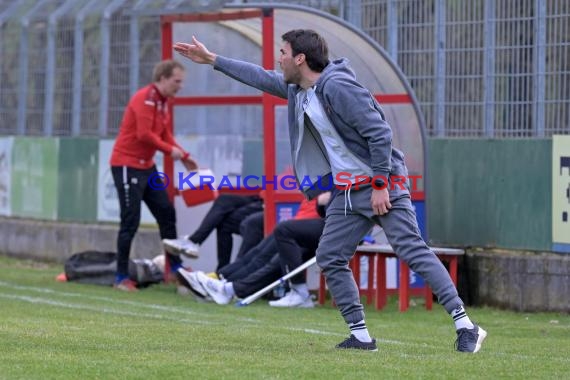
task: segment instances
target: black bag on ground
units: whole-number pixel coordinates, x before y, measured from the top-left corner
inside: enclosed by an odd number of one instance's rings
[[[111,285],[114,283],[117,264],[117,254],[113,252],[89,251],[85,251],[74,254],[67,259],[64,266],[67,281],[72,281],[82,283],[102,285]]]
[[[91,284],[112,286],[114,284],[117,265],[117,254],[114,252],[90,251],[85,251],[74,254],[67,259],[64,266],[66,276],[68,281]],[[149,259],[134,259],[129,261],[129,278],[136,283],[138,287],[143,287],[162,282],[163,278],[163,273],[155,263]]]

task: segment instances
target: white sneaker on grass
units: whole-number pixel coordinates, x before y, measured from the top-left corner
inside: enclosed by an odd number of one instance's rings
[[[198,272],[194,271],[194,272],[187,271],[183,268],[179,268],[176,274],[179,281],[181,285],[182,285],[193,293],[197,297],[204,300],[208,300],[210,298],[207,292],[198,280],[197,275]]]
[[[233,297],[232,295],[227,294],[224,288],[224,281],[218,280],[208,277],[205,273],[201,272],[197,272],[196,277],[209,296],[218,304],[223,305],[230,303]]]
[[[285,296],[278,300],[273,301],[269,301],[269,305],[273,307],[286,307],[293,308],[291,307],[306,308],[313,308],[314,304],[310,296],[305,298],[303,297],[293,289],[288,292]]]
[[[163,239],[162,241],[164,249],[169,253],[175,255],[184,255],[193,258],[198,258],[199,254],[199,245],[195,243],[188,239],[189,235],[180,238],[174,239]]]

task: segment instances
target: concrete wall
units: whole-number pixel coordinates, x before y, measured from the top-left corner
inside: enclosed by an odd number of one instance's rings
[[[118,223],[79,223],[28,219],[0,216],[0,253],[15,257],[28,258],[63,263],[70,256],[75,253],[87,250],[109,251],[116,252],[116,241],[119,228]],[[161,243],[157,225],[141,224],[138,230],[131,248],[131,258],[152,258],[164,252]],[[199,225],[211,206],[211,202],[193,207],[186,207],[179,197],[175,197],[175,207],[177,211],[177,230],[180,236],[193,232]],[[213,271],[217,266],[216,245],[216,235],[214,231],[200,247],[200,255],[198,259],[188,260],[185,265],[205,271]],[[233,257],[237,252],[242,238],[234,234],[234,242]]]
[[[460,274],[464,285],[463,290],[469,303],[477,305],[489,305],[519,311],[558,311],[570,313],[570,255],[562,255],[547,253],[540,253],[487,250],[469,251],[463,263],[463,269]]]
[[[36,259],[63,263],[66,259],[74,253],[87,250],[95,250],[116,252],[116,240],[118,229],[118,225],[68,223],[49,221],[0,217],[0,252],[11,256]],[[132,257],[145,258],[152,258],[162,252],[158,230],[156,227],[141,227],[136,235],[132,249]]]

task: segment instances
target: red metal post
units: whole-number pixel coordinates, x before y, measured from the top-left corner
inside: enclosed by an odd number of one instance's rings
[[[376,309],[380,310],[386,306],[387,300],[386,277],[386,256],[380,253],[377,253],[376,258]]]
[[[161,20],[162,59],[172,59],[172,26],[171,22]],[[164,173],[171,179],[174,177],[174,164],[172,159],[169,155],[164,155]],[[165,262],[164,279],[166,283],[174,279],[170,272],[170,265],[165,251]],[[167,191],[170,201],[174,202],[175,189],[174,188],[172,179],[168,187]],[[171,117],[168,127],[174,135],[173,126],[173,107],[171,102],[169,109]]]
[[[162,60],[173,58],[172,37],[172,23],[161,19]],[[172,158],[166,154],[164,157],[164,172],[171,180],[170,184],[167,189],[170,201],[174,203],[174,196],[176,193],[173,182],[174,174],[174,164]],[[171,117],[168,127],[174,136],[173,117],[173,106],[170,102],[169,110]]]
[[[264,174],[267,179],[271,180],[276,176],[275,149],[275,100],[271,95],[264,93],[262,97],[263,113],[264,149]],[[274,26],[273,9],[264,8],[262,18],[262,66],[266,69],[270,70],[274,69]],[[265,191],[264,225],[266,235],[272,231],[276,222],[275,186],[267,185]]]
[[[399,292],[399,311],[403,312],[407,310],[409,306],[409,268],[403,260],[399,259]]]

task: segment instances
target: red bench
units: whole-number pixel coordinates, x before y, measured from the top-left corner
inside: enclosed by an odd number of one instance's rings
[[[386,287],[386,258],[397,257],[390,245],[386,244],[359,245],[350,264],[352,270],[361,295],[366,296],[368,305],[375,299],[375,306],[378,311],[386,305],[387,298],[389,291]],[[399,298],[399,310],[402,312],[407,310],[409,306],[409,298],[411,294],[411,290],[409,286],[409,267],[401,260],[399,260],[399,287],[397,291]],[[464,255],[464,250],[460,249],[450,248],[430,247],[442,261],[449,263],[450,277],[457,287],[457,275],[458,257]],[[360,287],[360,261],[361,257],[368,257],[368,280],[366,289]],[[424,294],[426,309],[432,310],[432,291],[427,285],[419,291]],[[324,276],[321,273],[319,292],[318,296],[319,304],[324,304],[326,297],[326,288]]]

